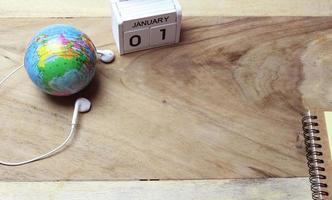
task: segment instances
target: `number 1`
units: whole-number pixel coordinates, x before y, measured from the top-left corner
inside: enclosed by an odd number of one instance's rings
[[[160,32],[162,32],[162,40],[165,40],[166,38],[166,29],[161,29]]]

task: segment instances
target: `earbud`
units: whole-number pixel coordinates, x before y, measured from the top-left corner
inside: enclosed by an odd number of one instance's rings
[[[100,60],[105,63],[110,63],[114,60],[115,56],[113,52],[114,51],[108,50],[97,50],[97,52],[100,56]]]
[[[79,112],[82,113],[87,112],[89,111],[91,107],[91,103],[88,99],[84,98],[80,98],[76,100],[74,110],[72,121],[72,125],[76,125],[78,120],[78,116]]]
[[[81,98],[77,99],[75,103],[75,108],[77,104],[78,108],[78,111],[82,113],[87,112],[89,111],[91,107],[91,103],[88,99],[84,98]]]

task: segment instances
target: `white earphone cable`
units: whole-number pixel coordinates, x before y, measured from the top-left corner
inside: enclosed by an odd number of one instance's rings
[[[52,150],[44,154],[28,160],[20,162],[9,162],[1,161],[0,159],[0,163],[1,165],[12,166],[17,166],[26,164],[39,160],[49,157],[55,154],[65,147],[65,146],[70,140],[75,133],[76,128],[77,124],[77,119],[78,113],[80,109],[80,104],[75,103],[75,107],[72,120],[71,129],[68,136],[67,137],[64,141],[64,142]],[[8,79],[20,69],[25,65],[20,65],[20,66],[16,68],[2,79],[0,81],[0,86]]]
[[[16,68],[2,79],[0,82],[0,86],[8,79],[15,73],[24,66],[23,64],[21,65]]]

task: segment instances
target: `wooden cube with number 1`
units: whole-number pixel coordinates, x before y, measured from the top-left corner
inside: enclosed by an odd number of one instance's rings
[[[113,35],[120,54],[124,54],[141,50],[167,45],[177,43],[180,41],[181,20],[182,16],[181,6],[177,0],[111,0],[113,13],[112,22]]]

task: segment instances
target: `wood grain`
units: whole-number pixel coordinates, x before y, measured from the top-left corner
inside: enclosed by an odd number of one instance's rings
[[[276,1],[266,0],[257,0],[253,1],[243,0],[206,0],[202,1],[196,0],[179,0],[183,9],[183,15],[186,16],[330,16],[332,13],[332,7],[331,0],[280,0]],[[64,1],[42,0],[4,0],[0,2],[0,18],[21,17],[103,17],[111,17],[110,0],[68,0]]]
[[[328,17],[305,18],[297,17],[226,18],[220,17],[185,17],[183,24],[182,41],[179,45],[135,53],[117,57],[115,62],[110,65],[98,64],[97,76],[91,85],[79,95],[90,98],[93,103],[93,108],[91,112],[82,116],[80,129],[72,144],[63,152],[52,158],[21,167],[0,167],[0,180],[106,180],[171,179],[254,178],[307,176],[307,170],[303,147],[297,142],[301,127],[300,120],[306,106],[324,106],[331,109],[331,98],[328,94],[318,91],[328,91],[330,87],[328,68],[328,63],[332,62],[327,55],[332,44],[330,37],[332,25],[332,20]],[[74,98],[55,98],[45,95],[36,89],[28,79],[24,71],[21,71],[1,89],[0,118],[2,128],[0,132],[1,159],[19,160],[44,152],[60,143],[68,132]],[[110,18],[74,18],[70,19],[0,19],[1,42],[0,49],[1,74],[5,74],[22,61],[26,44],[36,30],[48,24],[57,23],[70,23],[85,31],[93,40],[97,47],[116,49],[111,35]],[[315,65],[325,69],[324,76],[316,71]]]
[[[214,180],[192,181],[153,181],[129,182],[125,181],[113,182],[34,182],[8,182],[6,183],[0,182],[0,198],[3,200],[43,200],[47,199],[58,200],[67,199],[84,200],[95,199],[93,200],[116,199],[129,199],[162,200],[170,199],[179,200],[223,199],[230,200],[311,200],[311,195],[307,178],[293,178],[289,179],[277,179],[255,180]]]

